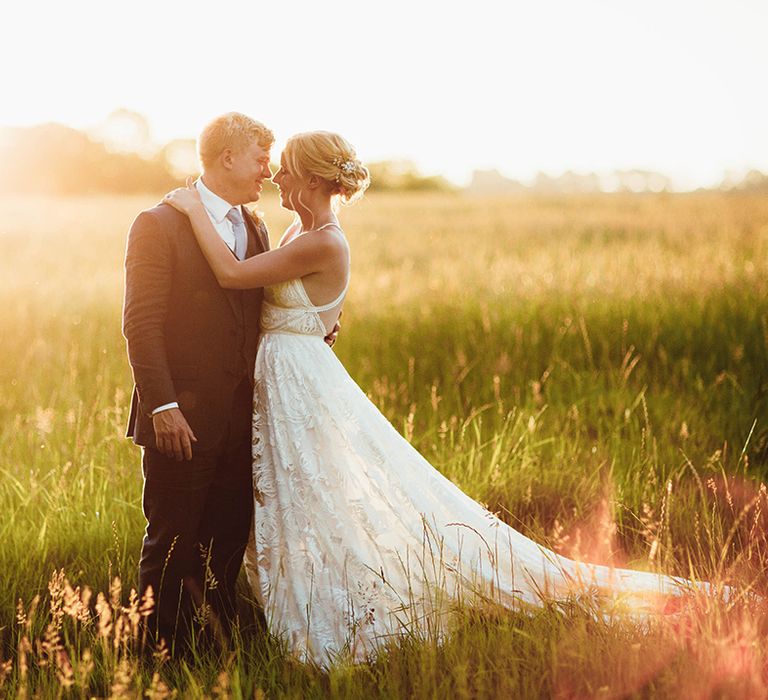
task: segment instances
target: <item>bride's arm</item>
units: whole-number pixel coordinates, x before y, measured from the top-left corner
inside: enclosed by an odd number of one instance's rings
[[[340,243],[335,237],[324,235],[305,235],[280,248],[262,253],[242,261],[235,258],[215,229],[195,189],[191,188],[180,188],[167,195],[163,200],[189,216],[197,240],[220,285],[225,288],[238,289],[249,289],[275,284],[322,271],[341,252]]]
[[[278,246],[283,245],[284,242],[291,237],[294,233],[301,225],[299,221],[294,221],[287,227],[280,239]]]

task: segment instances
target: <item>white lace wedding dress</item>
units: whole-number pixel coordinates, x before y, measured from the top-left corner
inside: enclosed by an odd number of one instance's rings
[[[450,605],[460,600],[471,603],[486,599],[517,607],[596,588],[627,596],[632,604],[641,606],[660,594],[678,593],[688,582],[650,573],[578,563],[553,553],[505,524],[440,474],[391,425],[356,384],[324,340],[326,329],[319,314],[339,304],[344,296],[323,307],[313,306],[300,279],[266,288],[261,321],[263,334],[256,359],[253,428],[255,527],[245,560],[249,581],[263,607],[271,632],[284,638],[299,658],[326,666],[342,655],[359,661],[399,634],[441,634]]]

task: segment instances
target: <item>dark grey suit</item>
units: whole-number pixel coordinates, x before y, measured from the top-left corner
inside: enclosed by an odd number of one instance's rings
[[[195,612],[200,616],[203,599],[211,605],[214,614],[226,629],[235,615],[235,584],[251,524],[253,504],[250,446],[253,378],[262,290],[226,290],[219,286],[196,241],[188,217],[163,203],[138,215],[129,232],[126,255],[126,280],[123,329],[135,383],[127,434],[143,447],[144,488],[143,507],[148,523],[141,556],[139,579],[140,592],[153,585],[157,612],[150,620],[150,628],[171,643],[177,635],[185,636]],[[156,450],[151,410],[176,400],[198,441],[193,444],[193,460],[177,462]],[[265,226],[247,214],[248,256],[267,251],[269,243]]]

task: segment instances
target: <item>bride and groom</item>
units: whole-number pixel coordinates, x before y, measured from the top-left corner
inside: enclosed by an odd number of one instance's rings
[[[452,604],[492,599],[508,606],[539,605],[546,599],[594,588],[624,595],[646,605],[648,596],[678,593],[684,581],[650,573],[591,565],[566,559],[523,536],[476,503],[430,465],[388,422],[346,372],[332,350],[350,275],[350,250],[337,216],[337,202],[351,202],[363,193],[370,177],[345,139],[328,132],[302,133],[288,140],[274,178],[269,167],[273,135],[264,125],[241,114],[228,113],[212,121],[200,135],[198,145],[203,176],[137,217],[127,238],[124,330],[135,382],[128,433],[143,449],[143,509],[148,522],[140,560],[140,593],[151,586],[156,607],[150,622],[153,633],[170,641],[186,638],[198,622],[227,635],[236,616],[235,584],[244,558],[248,579],[272,633],[282,637],[299,657],[325,666],[342,655],[359,661],[401,634],[440,628]],[[296,213],[296,219],[272,251],[264,224],[242,205],[259,199],[264,180],[271,178],[279,188],[282,206]]]

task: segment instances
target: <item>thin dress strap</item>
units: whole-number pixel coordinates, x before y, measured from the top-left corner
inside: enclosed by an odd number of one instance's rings
[[[345,295],[348,290],[350,280],[350,276],[348,273],[347,281],[344,288],[337,298],[333,301],[327,304],[320,306],[312,306],[313,311],[320,313],[331,309],[338,305],[343,299]]]

